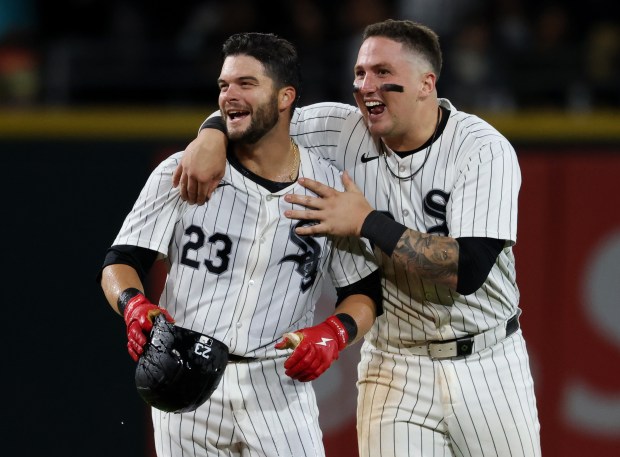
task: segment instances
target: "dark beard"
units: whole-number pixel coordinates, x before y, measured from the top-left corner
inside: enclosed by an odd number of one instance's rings
[[[229,136],[230,141],[232,141],[243,144],[255,144],[278,123],[278,112],[277,97],[273,97],[272,102],[259,106],[252,117],[251,123],[247,130],[238,134],[234,134]]]

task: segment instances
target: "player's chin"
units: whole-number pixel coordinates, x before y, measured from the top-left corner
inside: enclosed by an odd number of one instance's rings
[[[371,134],[375,136],[385,136],[389,131],[390,126],[388,124],[384,115],[380,114],[381,115],[369,115],[367,120],[368,128]]]
[[[226,125],[228,138],[232,141],[238,141],[244,138],[248,130],[250,125],[249,116],[246,118],[247,122],[243,119],[237,120],[233,122],[227,121]]]

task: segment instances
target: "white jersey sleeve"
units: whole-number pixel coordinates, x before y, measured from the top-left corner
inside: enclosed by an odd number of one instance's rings
[[[362,116],[357,107],[351,105],[335,102],[322,102],[294,109],[290,127],[290,134],[299,145],[308,149],[308,151],[317,156],[326,159],[340,171],[347,169],[351,170],[360,161],[360,157],[376,147],[372,142]],[[202,130],[208,120],[221,114],[219,110],[210,114],[200,126],[198,131]]]
[[[330,161],[337,168],[342,171],[354,166],[358,162],[360,157],[374,147],[369,143],[371,139],[363,119],[358,109],[354,106],[340,103],[326,102],[311,105],[296,109],[293,115],[290,132],[295,141],[306,148],[311,152]],[[345,161],[345,150],[347,159]]]
[[[448,225],[451,237],[486,237],[506,240],[510,246],[516,244],[518,194],[521,183],[521,176],[516,154],[511,144],[500,134],[486,122],[475,116],[459,114],[460,119],[448,125],[448,129],[454,129],[454,142],[461,145],[456,150],[455,169],[458,173],[446,208]],[[444,135],[453,133],[448,131]]]
[[[169,244],[172,238],[176,222],[180,219],[185,204],[180,197],[179,190],[172,185],[172,179],[173,173],[183,153],[179,152],[162,161],[152,172],[140,193],[131,211],[126,217],[122,226],[112,245],[133,245],[157,251],[162,256],[167,256]]]

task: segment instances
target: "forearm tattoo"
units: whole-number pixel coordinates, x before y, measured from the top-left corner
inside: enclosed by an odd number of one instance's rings
[[[458,242],[453,238],[422,233],[408,229],[403,234],[397,244],[392,256],[394,260],[405,266],[406,270],[422,279],[456,290],[459,252]]]

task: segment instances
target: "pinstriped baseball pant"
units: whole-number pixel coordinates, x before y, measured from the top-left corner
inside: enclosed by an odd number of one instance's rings
[[[248,363],[232,363],[228,365],[220,384],[209,400],[194,412],[178,414],[171,414],[152,409],[156,453],[160,457],[314,457],[325,456],[318,419],[318,409],[312,384],[297,382],[285,375],[283,364],[286,357],[275,359],[258,360]]]
[[[491,347],[464,358],[433,360],[426,356],[410,355],[406,356],[379,351],[367,342],[363,343],[361,360],[358,366],[359,382],[357,422],[360,457],[403,457],[407,456],[438,457],[540,457],[540,431],[533,385],[525,343],[520,331]]]

